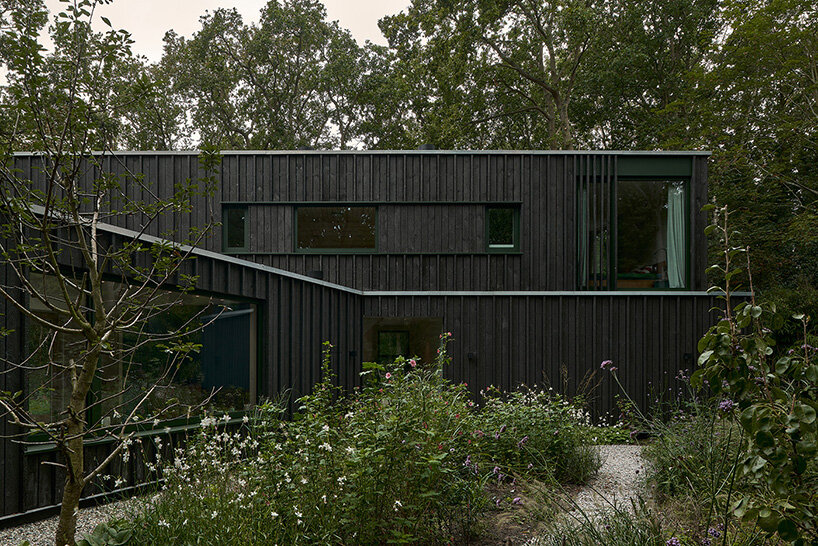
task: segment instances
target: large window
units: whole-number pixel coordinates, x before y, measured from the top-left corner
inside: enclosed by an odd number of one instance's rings
[[[369,206],[303,206],[296,209],[296,249],[302,251],[364,251],[375,250],[377,242],[376,233],[376,208]]]
[[[590,180],[581,185],[579,190],[578,229],[578,272],[580,288],[597,290],[685,289],[688,285],[689,262],[688,229],[689,223],[687,182],[678,180],[641,180],[619,180],[616,185]]]
[[[687,221],[686,192],[684,183],[667,181],[620,181],[617,190],[617,287],[623,289],[666,288],[677,289],[687,287]]]
[[[159,298],[152,301],[150,315],[143,321],[131,324],[112,339],[108,350],[98,359],[98,371],[90,396],[91,420],[112,424],[129,415],[139,403],[138,415],[168,418],[184,415],[190,409],[198,412],[205,407],[216,411],[247,410],[256,398],[257,310],[255,304],[224,298],[164,291]],[[29,330],[28,410],[39,420],[46,422],[58,419],[71,390],[68,364],[86,349],[81,337],[56,334],[35,324]],[[114,281],[104,285],[106,305],[129,295],[135,288]],[[44,318],[65,325],[67,320],[32,298],[31,309]],[[41,285],[49,297],[57,295],[56,278],[46,276]],[[170,348],[182,343],[192,349],[181,358]]]

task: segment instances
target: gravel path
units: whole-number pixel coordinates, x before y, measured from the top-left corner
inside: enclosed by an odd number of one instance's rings
[[[40,521],[0,530],[0,546],[18,546],[23,540],[28,540],[32,546],[52,546],[54,542],[54,536],[58,521],[58,515],[50,518]],[[97,525],[113,517],[124,515],[127,504],[135,501],[131,499],[98,506],[80,509],[78,517],[77,540],[86,534],[90,534]]]
[[[596,477],[580,490],[574,499],[575,509],[580,509],[587,514],[608,508],[613,504],[621,508],[631,508],[631,500],[635,501],[640,494],[644,497],[645,493],[642,480],[645,470],[645,463],[641,455],[642,446],[626,445],[604,445],[598,447],[603,463]]]

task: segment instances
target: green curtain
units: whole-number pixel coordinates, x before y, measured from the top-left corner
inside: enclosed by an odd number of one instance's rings
[[[680,185],[673,185],[668,190],[667,237],[667,260],[669,288],[685,288],[686,259],[686,231],[684,197],[684,188]]]

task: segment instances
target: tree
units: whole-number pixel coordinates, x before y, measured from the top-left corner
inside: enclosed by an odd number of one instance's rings
[[[421,75],[421,96],[414,100],[412,115],[426,132],[442,136],[444,146],[451,142],[456,147],[488,147],[572,149],[576,140],[571,119],[571,108],[586,56],[597,48],[606,27],[603,11],[604,3],[593,0],[560,0],[541,2],[526,0],[472,0],[456,3],[433,0],[415,0],[407,13],[385,18],[380,25],[403,65],[401,74],[408,78],[413,73]]]
[[[1,56],[10,84],[3,90],[4,110],[14,112],[13,122],[4,126],[0,150],[0,254],[8,276],[14,279],[10,286],[0,286],[0,292],[29,322],[30,353],[21,361],[4,363],[26,373],[31,384],[26,393],[0,393],[0,415],[22,429],[14,438],[21,442],[53,442],[61,456],[65,479],[56,544],[74,546],[78,502],[84,488],[116,457],[127,452],[134,424],[188,414],[210,397],[186,402],[156,396],[178,375],[199,348],[195,335],[206,322],[207,305],[179,321],[176,313],[197,278],[185,274],[184,261],[207,233],[207,229],[192,229],[187,233],[162,233],[177,242],[144,243],[142,235],[165,214],[188,211],[195,196],[212,191],[219,154],[203,152],[200,178],[178,181],[171,196],[148,203],[134,196],[134,187],[150,194],[150,181],[108,157],[120,134],[122,106],[129,98],[121,92],[131,71],[121,69],[139,64],[130,54],[128,33],[112,29],[99,35],[90,29],[96,0],[69,0],[50,28],[56,51],[47,55],[38,38],[47,16],[43,5],[7,0],[0,4],[2,23]],[[100,436],[114,441],[112,451],[101,464],[89,468],[84,456],[84,439]],[[141,232],[114,243],[100,228],[103,223],[119,224],[129,214],[141,219]],[[34,182],[15,170],[15,150],[41,150],[36,158],[39,175]],[[154,381],[130,390],[127,382],[140,375],[140,356],[147,352],[154,356]],[[158,321],[171,325],[161,331],[150,326]],[[176,284],[180,292],[169,293],[161,287]]]
[[[355,138],[359,115],[355,98],[364,71],[360,66],[362,52],[348,31],[326,21],[325,8],[316,0],[272,0],[263,8],[258,25],[246,25],[236,10],[219,9],[201,18],[202,28],[189,40],[168,32],[162,67],[171,76],[175,92],[189,105],[193,126],[203,140],[236,149],[292,149],[305,146],[320,147],[347,147]]]

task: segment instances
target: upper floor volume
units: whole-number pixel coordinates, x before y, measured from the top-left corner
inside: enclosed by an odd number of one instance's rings
[[[707,198],[707,152],[541,151],[467,151],[415,150],[399,151],[223,151],[217,193],[211,198],[200,197],[189,212],[178,213],[163,226],[179,232],[204,225],[209,210],[220,225],[204,248],[361,290],[374,291],[525,291],[704,291],[706,244],[703,234],[706,218],[700,211]],[[200,176],[196,152],[122,152],[98,157],[98,165],[88,169],[89,181],[103,171],[119,175],[135,199],[169,194],[174,184]],[[36,183],[44,159],[36,154],[16,154],[15,165]],[[111,219],[126,228],[139,229],[138,218],[124,216]],[[158,224],[153,235],[162,235],[163,225]],[[137,172],[140,177],[138,185],[130,177]]]

